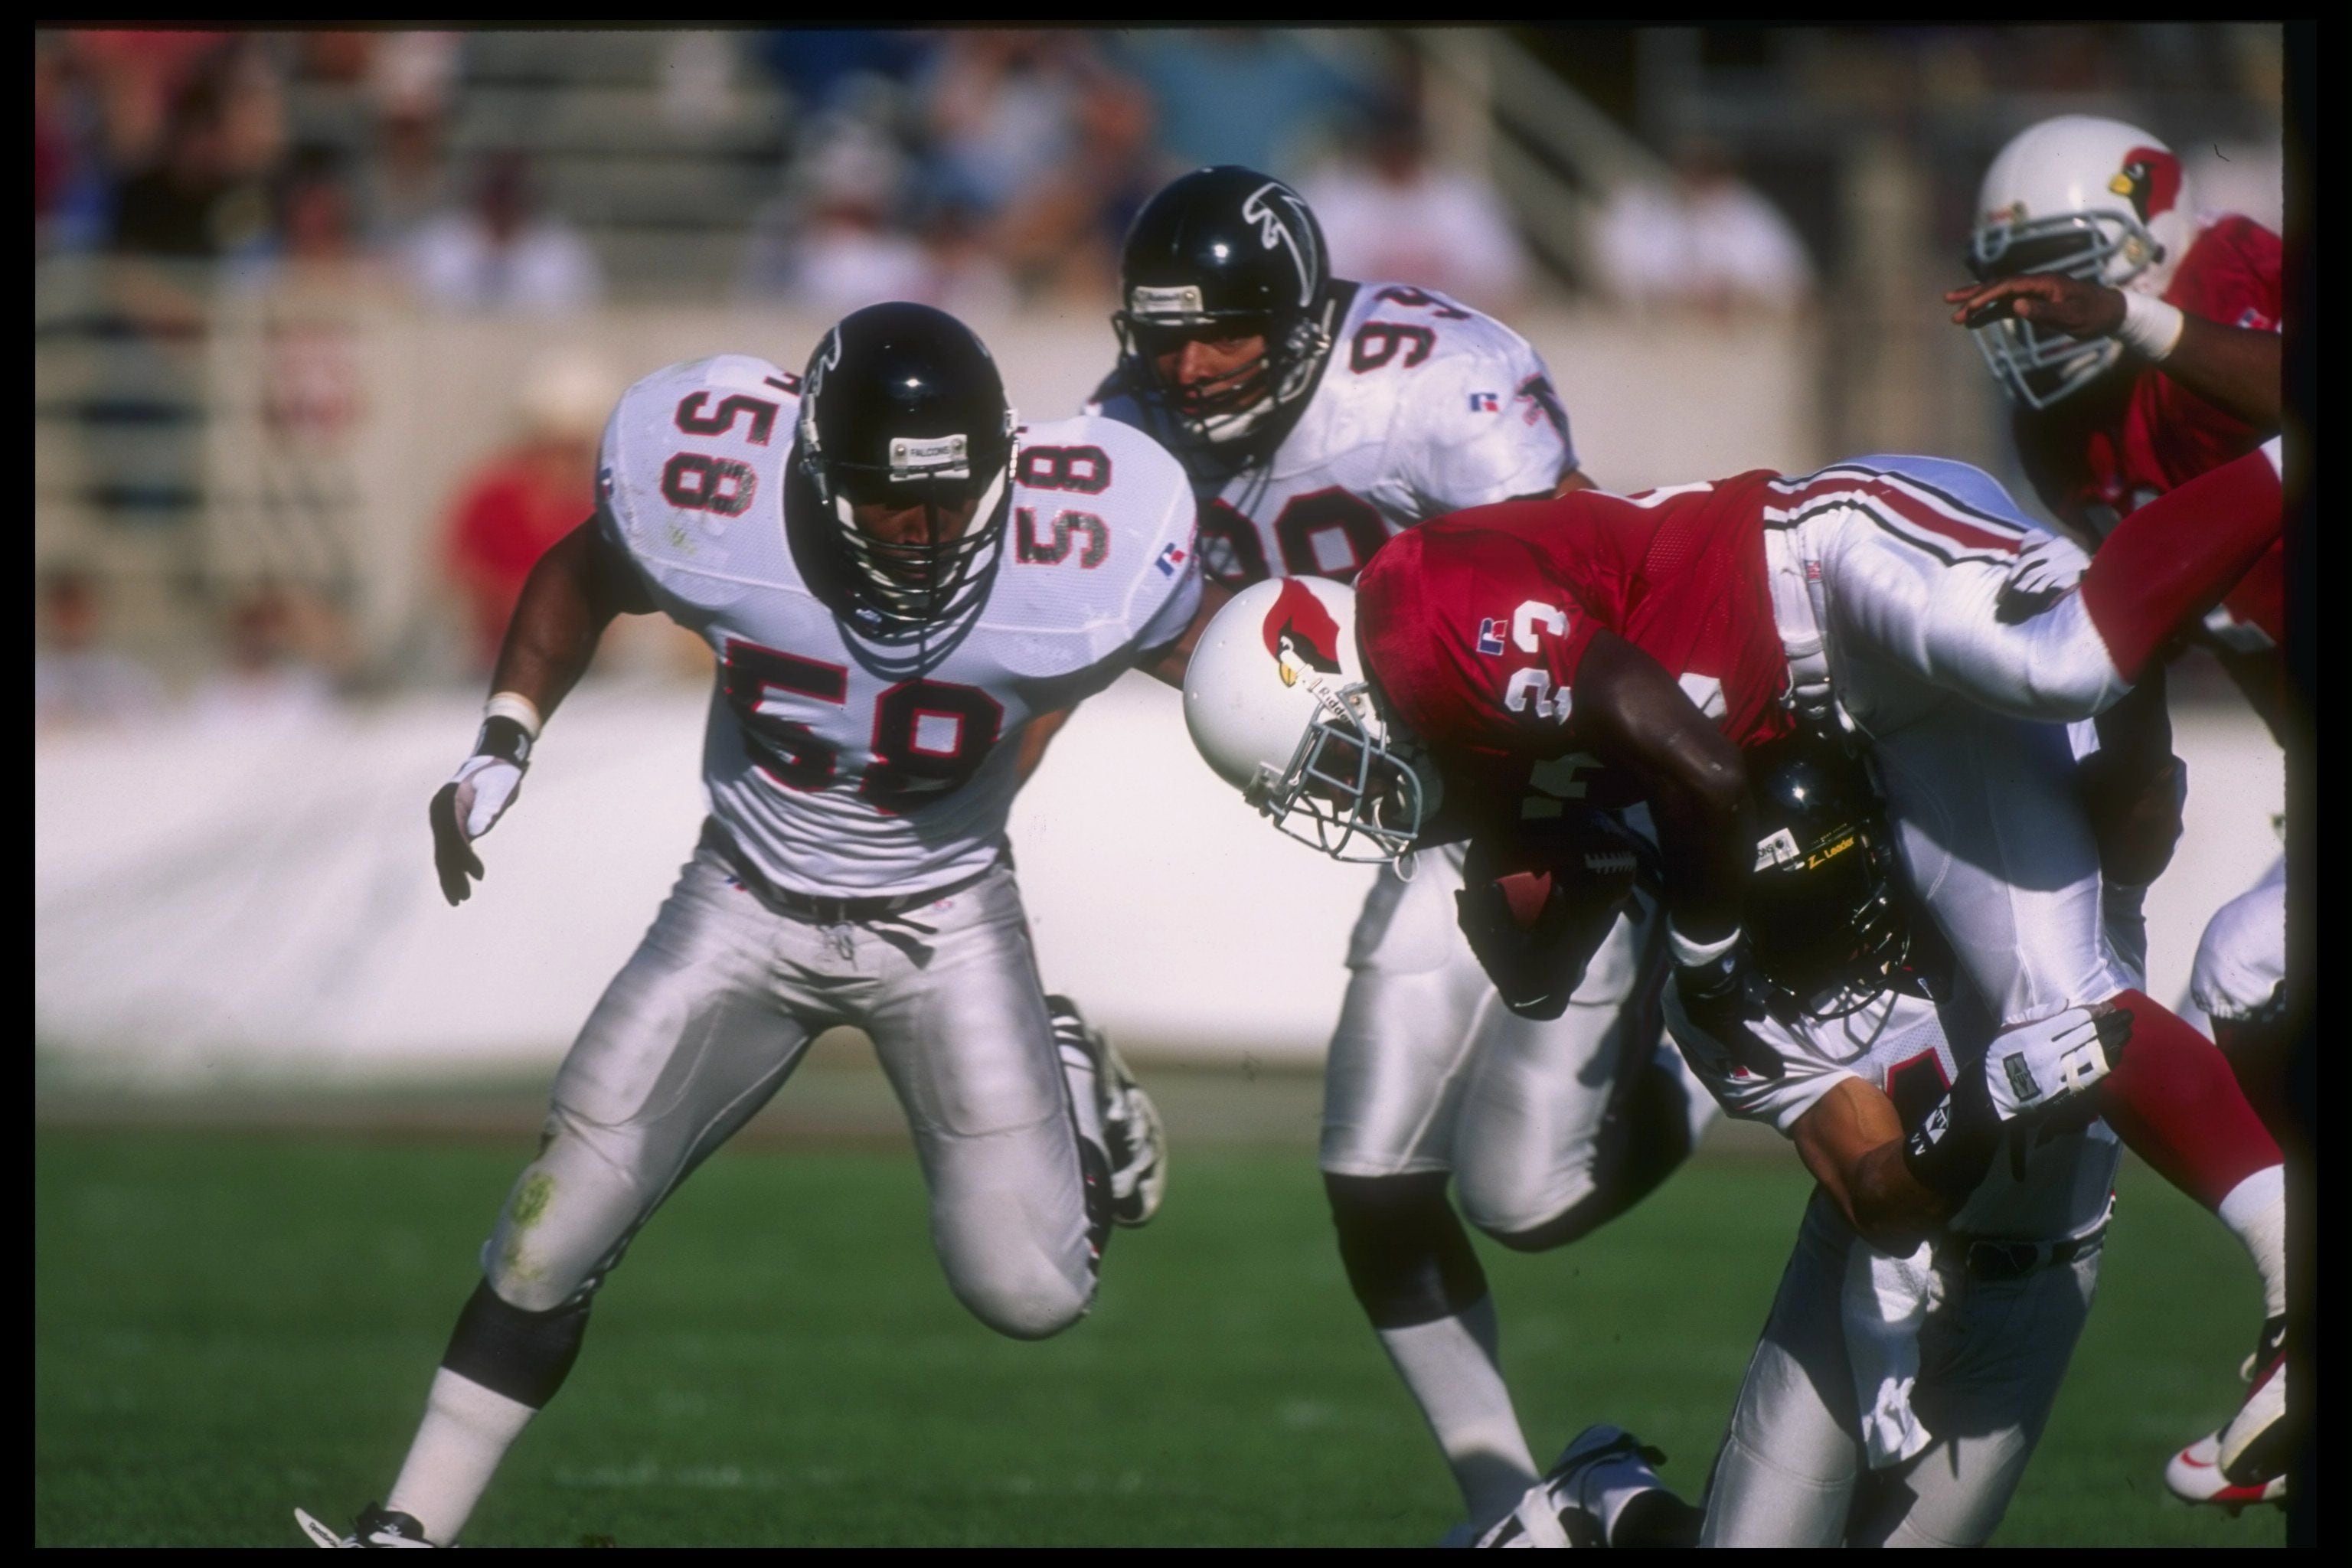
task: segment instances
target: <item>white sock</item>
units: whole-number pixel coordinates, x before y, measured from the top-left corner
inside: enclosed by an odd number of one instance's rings
[[[1498,1366],[1499,1327],[1490,1295],[1458,1314],[1410,1327],[1377,1329],[1378,1336],[1430,1424],[1460,1487],[1474,1530],[1481,1531],[1510,1512],[1538,1477]]]
[[[2284,1314],[2286,1299],[2284,1249],[2285,1215],[2283,1165],[2272,1165],[2243,1178],[2222,1200],[2217,1210],[2220,1218],[2239,1238],[2250,1252],[2263,1281],[2265,1320]]]
[[[419,1521],[427,1539],[441,1547],[453,1544],[507,1451],[536,1413],[534,1408],[494,1392],[446,1368],[436,1370],[424,1420],[384,1506],[389,1510],[409,1514]]]

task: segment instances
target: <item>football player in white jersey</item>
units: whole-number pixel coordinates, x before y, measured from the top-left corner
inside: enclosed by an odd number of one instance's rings
[[[1748,1071],[1668,994],[1673,1031],[1727,1113],[1781,1131],[1819,1180],[1710,1475],[1703,1518],[1664,1491],[1636,1438],[1612,1426],[1589,1429],[1483,1545],[1981,1545],[2000,1522],[2045,1424],[2094,1294],[2120,1144],[2106,1124],[2061,1106],[2035,1120],[1905,1155],[1904,1140],[1985,1057],[1994,1023],[1958,978],[1949,948],[1907,892],[1878,793],[1838,739],[1803,731],[1743,754],[1757,812],[1758,861],[1743,903],[1753,962],[1772,999],[1748,1026],[1777,1055],[1779,1072]]]
[[[485,1279],[460,1315],[412,1448],[383,1507],[371,1504],[348,1537],[299,1512],[320,1545],[450,1545],[508,1448],[569,1373],[596,1291],[663,1199],[780,1089],[817,1034],[847,1024],[868,1034],[909,1121],[929,1194],[932,1238],[952,1290],[989,1327],[1018,1339],[1055,1334],[1089,1310],[1109,1225],[1142,1223],[1157,1200],[1157,1117],[1099,1037],[1043,995],[1004,837],[1023,731],[1036,714],[1066,709],[1132,667],[1175,666],[1199,600],[1192,495],[1179,464],[1145,435],[1098,416],[1019,427],[985,346],[952,316],[903,302],[856,311],[828,333],[800,378],[754,356],[721,355],[656,371],[625,393],[603,437],[597,514],[552,548],[530,577],[508,633],[477,749],[431,804],[437,870],[453,904],[482,871],[473,846],[513,801],[541,726],[578,678],[614,614],[662,612],[707,638],[719,661],[702,767],[711,814],[674,890],[559,1069],[539,1156],[520,1174],[482,1255]]]
[[[1468,1220],[1510,1247],[1538,1251],[1573,1241],[1637,1201],[1679,1163],[1716,1110],[1661,1033],[1662,926],[1654,900],[1635,898],[1572,993],[1523,1016],[1506,1005],[1456,925],[1464,850],[1457,845],[1423,855],[1412,879],[1382,870],[1349,942],[1350,984],[1328,1058],[1320,1160],[1349,1283],[1434,1433],[1462,1490],[1472,1534],[1512,1508],[1538,1472],[1498,1367],[1496,1311],[1469,1238],[1446,1197],[1449,1181]],[[1201,548],[1211,603],[1269,576],[1349,580],[1387,539],[1423,520],[1470,506],[1590,488],[1571,446],[1567,417],[1539,354],[1513,331],[1444,296],[1404,283],[1332,279],[1314,215],[1286,184],[1244,168],[1217,166],[1176,179],[1139,213],[1122,250],[1121,362],[1088,406],[1154,435],[1183,461],[1201,500]],[[1581,790],[1569,777],[1528,810],[1557,816]]]

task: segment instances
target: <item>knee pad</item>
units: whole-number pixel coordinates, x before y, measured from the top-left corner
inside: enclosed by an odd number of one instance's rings
[[[529,1311],[503,1300],[485,1279],[464,1307],[440,1365],[499,1394],[537,1409],[544,1406],[570,1373],[583,1342],[591,1303],[586,1296],[547,1311]]]
[[[1348,1176],[1326,1172],[1324,1179],[1343,1263],[1353,1292],[1377,1329],[1404,1328],[1459,1314],[1487,1294],[1486,1281],[1466,1234],[1445,1197],[1446,1172],[1374,1177]]]

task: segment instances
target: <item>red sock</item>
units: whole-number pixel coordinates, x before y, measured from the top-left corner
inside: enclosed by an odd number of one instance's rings
[[[2098,1088],[2102,1112],[2127,1146],[2156,1168],[2171,1184],[2211,1210],[2247,1176],[2282,1162],[2280,1148],[2249,1105],[2227,1061],[2212,1044],[2175,1015],[2140,992],[2126,990],[2112,1000],[2133,1014],[2132,1030],[2119,1064]]]
[[[2186,624],[2204,616],[2280,537],[2283,495],[2278,473],[2265,454],[2257,451],[2192,479],[2131,514],[2104,541],[2081,582],[2084,603],[2120,675],[2134,681],[2154,652]]]

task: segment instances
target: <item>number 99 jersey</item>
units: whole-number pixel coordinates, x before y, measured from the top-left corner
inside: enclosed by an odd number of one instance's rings
[[[1576,467],[1567,416],[1538,353],[1505,325],[1433,292],[1396,283],[1336,284],[1353,289],[1315,389],[1271,455],[1234,473],[1216,471],[1204,457],[1196,471],[1203,571],[1211,579],[1236,590],[1269,576],[1318,575],[1347,584],[1387,539],[1429,517],[1516,498],[1549,495],[1561,476]],[[1154,412],[1113,375],[1089,406],[1115,419],[1152,431]]]
[[[786,489],[803,479],[793,458],[800,379],[757,357],[725,355],[667,367],[625,393],[602,438],[598,525],[631,559],[663,611],[709,642],[719,662],[703,760],[709,810],[751,866],[777,887],[814,897],[880,897],[923,891],[982,873],[998,858],[1016,779],[1017,734],[1036,714],[1070,707],[1183,632],[1199,604],[1194,501],[1180,465],[1146,435],[1107,419],[1083,416],[1019,430],[1002,537],[977,610],[915,641],[877,642],[860,634],[837,587],[838,556],[818,532],[787,526]]]

